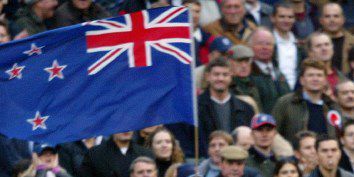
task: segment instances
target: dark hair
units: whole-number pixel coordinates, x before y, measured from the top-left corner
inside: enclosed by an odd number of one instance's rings
[[[301,171],[296,162],[297,161],[293,161],[295,160],[288,158],[284,158],[286,159],[282,159],[278,161],[277,162],[274,169],[273,174],[273,176],[278,176],[280,171],[283,166],[287,164],[291,164],[294,165],[299,175],[299,176],[303,176],[302,175]]]
[[[217,58],[213,60],[210,62],[209,63],[206,67],[205,70],[207,72],[211,72],[211,70],[215,67],[224,67],[231,68],[231,64],[230,64],[229,60],[226,60],[228,59],[224,57],[220,57],[218,58]]]
[[[323,70],[325,75],[327,75],[327,73],[325,65],[322,61],[310,59],[308,59],[304,60],[301,64],[300,71],[300,76],[303,76],[307,69],[310,68],[314,68],[319,70]]]
[[[341,135],[342,138],[345,134],[346,129],[350,126],[353,125],[354,125],[354,120],[348,119],[350,120],[347,120],[344,124],[342,128]]]
[[[159,127],[153,132],[149,135],[145,143],[145,147],[153,149],[152,148],[153,140],[157,133],[164,132],[168,133],[170,135],[172,144],[173,145],[172,150],[171,159],[172,163],[179,163],[184,161],[184,155],[182,150],[174,136],[173,133],[164,127]]]
[[[182,5],[189,4],[194,4],[200,6],[201,6],[201,3],[197,0],[183,0],[182,3]]]
[[[315,140],[316,138],[316,133],[312,131],[304,130],[302,131],[300,131],[295,134],[295,140],[293,142],[293,146],[294,150],[299,150],[300,148],[300,142],[304,139],[310,137],[314,138]]]
[[[277,3],[274,5],[274,9],[272,15],[274,16],[278,13],[278,9],[281,8],[292,9],[293,7],[293,5],[288,2],[279,2],[281,3]]]
[[[21,173],[22,173],[27,170],[30,166],[31,164],[31,160],[29,159],[23,159],[19,161],[13,166],[12,171],[12,177],[16,177]]]
[[[323,141],[328,141],[333,140],[337,142],[338,147],[340,147],[337,138],[330,136],[326,134],[322,134],[318,136],[317,135],[315,146],[316,151],[318,151],[318,150],[320,143],[325,142]]]

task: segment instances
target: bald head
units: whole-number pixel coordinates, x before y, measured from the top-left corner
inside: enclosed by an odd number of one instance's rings
[[[340,32],[343,28],[345,22],[345,18],[343,14],[343,11],[340,5],[336,3],[326,3],[322,8],[320,20],[320,23],[323,29],[328,33],[335,35]]]
[[[246,150],[247,150],[254,144],[253,139],[251,135],[251,131],[252,131],[249,127],[245,126],[240,126],[235,129],[232,134],[234,140],[234,144],[244,148]]]
[[[273,34],[266,28],[261,28],[263,27],[256,29],[251,36],[249,40],[249,45],[253,47],[252,48],[254,52],[254,59],[257,60],[264,62],[270,62],[272,59],[274,48],[274,46],[275,42]]]

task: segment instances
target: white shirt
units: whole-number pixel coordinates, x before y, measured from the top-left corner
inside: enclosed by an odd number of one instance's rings
[[[287,39],[282,38],[277,31],[274,30],[275,42],[276,42],[277,50],[277,54],[278,58],[277,58],[279,66],[280,71],[285,77],[287,81],[287,82],[291,89],[294,89],[296,83],[297,75],[296,71],[297,65],[297,54],[296,39],[293,33],[291,32],[288,33],[289,38]]]
[[[253,16],[255,20],[258,25],[261,23],[261,17],[260,13],[261,7],[259,2],[258,4],[257,2],[256,7],[254,7],[251,5],[247,3],[246,2],[246,6],[245,6],[247,11]]]
[[[211,100],[219,104],[224,104],[230,100],[231,96],[231,94],[229,94],[224,98],[226,99],[220,100],[218,99],[212,96],[211,95]]]
[[[276,75],[274,66],[273,66],[272,62],[265,63],[260,61],[254,60],[255,63],[260,69],[264,74],[268,74],[272,76],[272,78],[276,78]],[[271,71],[271,73],[269,73],[269,68]]]

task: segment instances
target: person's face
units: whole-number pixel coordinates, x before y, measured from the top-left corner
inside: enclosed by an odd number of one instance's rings
[[[51,150],[45,150],[39,157],[38,155],[38,159],[42,162],[49,165],[49,164],[53,163],[56,159],[58,155],[53,153]]]
[[[210,141],[208,149],[208,154],[212,161],[217,164],[221,162],[221,158],[220,153],[221,149],[227,146],[228,146],[228,144],[224,138],[219,137],[215,137]]]
[[[237,141],[235,145],[237,145],[248,151],[250,147],[254,144],[254,142],[253,138],[251,134],[251,131],[239,131],[237,135],[238,137],[237,136]]]
[[[279,32],[283,32],[283,33],[291,31],[292,28],[295,22],[295,17],[294,10],[291,8],[278,7],[277,12],[271,19],[274,26]]]
[[[240,77],[248,77],[251,73],[251,66],[252,60],[248,58],[247,59],[237,60],[229,60],[231,61],[233,76]]]
[[[339,105],[344,108],[349,109],[350,109],[354,108],[354,83],[352,82],[348,82],[343,84],[338,85],[337,100]]]
[[[226,160],[226,159],[222,161],[221,165],[221,169],[223,177],[242,177],[244,172],[245,162],[244,160]]]
[[[301,140],[300,139],[299,146],[300,146],[298,152],[299,155],[297,157],[301,163],[308,163],[306,162],[312,161],[317,162],[317,156],[315,148],[315,141],[316,141],[314,137],[306,137]]]
[[[156,166],[153,164],[143,162],[139,162],[134,165],[134,169],[132,173],[131,172],[130,177],[157,177],[157,173]]]
[[[201,6],[198,5],[193,3],[189,3],[185,5],[191,8],[190,9],[192,13],[193,24],[194,28],[197,28],[198,27],[200,18]]]
[[[210,73],[207,73],[207,81],[208,81],[210,85],[210,89],[220,93],[227,91],[232,79],[231,72],[230,68],[226,67],[222,67],[216,66],[211,69]]]
[[[299,177],[299,174],[297,170],[296,166],[290,163],[287,163],[283,165],[279,171],[279,173],[275,176],[278,177]]]
[[[160,131],[153,137],[152,144],[152,149],[157,159],[168,160],[170,160],[172,155],[173,148],[173,144],[172,139],[169,133],[164,131]]]
[[[254,54],[254,58],[260,61],[267,62],[271,61],[274,49],[274,39],[271,33],[270,32],[262,31],[261,31],[254,35],[252,39],[252,47]]]
[[[331,39],[326,35],[321,35],[317,36],[314,36],[311,41],[311,48],[309,52],[310,58],[317,60],[326,61],[327,61],[331,60],[334,52],[333,45]]]
[[[10,42],[8,41],[10,41],[10,37],[5,27],[4,26],[0,26],[0,43]]]
[[[41,0],[36,3],[36,4],[42,11],[42,12],[44,19],[47,19],[53,17],[54,15],[55,10],[58,5],[58,1],[56,0]]]
[[[113,135],[113,139],[116,141],[125,142],[131,141],[133,135],[133,131],[129,131],[131,132],[119,133]]]
[[[73,4],[76,8],[81,10],[85,10],[89,9],[90,6],[92,2],[92,0],[72,0]]]
[[[341,139],[341,141],[345,148],[346,148],[351,151],[354,151],[354,125],[349,125],[351,126],[346,127],[344,134],[344,135]]]
[[[324,89],[327,83],[326,75],[324,70],[322,70],[315,68],[310,67],[308,68],[307,68],[303,75],[303,76],[300,77],[300,82],[304,90],[310,92],[322,92]]]
[[[226,22],[227,23],[231,25],[237,25],[241,23],[243,19],[246,12],[245,9],[244,5],[242,1],[243,0],[225,0],[221,8],[221,11]]]
[[[339,161],[341,157],[341,154],[338,143],[334,140],[326,140],[328,141],[324,141],[320,142],[319,146],[317,150],[317,153],[319,161],[319,166],[326,170],[330,171],[335,170],[338,166]]]
[[[253,130],[252,131],[252,135],[254,139],[255,145],[255,146],[259,147],[263,149],[269,148],[272,144],[274,140],[275,134],[276,136],[276,131],[275,127],[274,127],[270,125],[265,125]]]
[[[320,23],[324,29],[326,31],[334,33],[341,31],[345,22],[345,18],[344,18],[342,10],[340,6],[335,4],[330,4],[332,5],[326,5],[323,10],[323,13],[320,19]]]

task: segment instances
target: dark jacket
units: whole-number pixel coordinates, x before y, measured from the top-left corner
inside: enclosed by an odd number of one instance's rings
[[[354,174],[351,173],[342,169],[343,168],[338,168],[337,172],[336,177],[354,177]],[[320,171],[318,167],[316,169],[312,171],[308,177],[323,177],[323,176]]]
[[[342,150],[342,154],[339,164],[340,167],[345,170],[349,172],[354,173],[354,169],[353,169],[349,158],[347,154],[344,150]]]
[[[25,30],[27,31],[29,35],[31,35],[46,31],[48,29],[44,21],[35,14],[35,13],[30,7],[26,6],[17,11],[16,14],[16,19],[17,19],[13,25],[12,24],[11,29],[15,33],[13,34],[17,34]]]
[[[85,144],[81,141],[77,141],[75,142],[67,143],[62,145],[59,151],[59,155],[60,165],[69,173],[74,177],[79,177],[80,175],[79,170],[85,154],[90,150],[84,145]]]
[[[132,142],[131,143],[127,152],[126,155],[123,155],[118,147],[117,147],[112,138],[106,142],[89,150],[89,151],[84,158],[80,169],[80,173],[81,177],[129,177],[129,167],[132,161],[136,158],[140,156],[144,156],[153,157],[153,155],[151,151],[147,149],[137,145]]]
[[[247,160],[246,161],[246,166],[248,166],[256,169],[261,172],[262,176],[267,177],[273,177],[273,172],[275,168],[276,159],[274,155],[267,157],[264,156],[253,147],[252,146],[249,150],[249,156]]]
[[[55,173],[55,176],[58,177],[72,177],[71,175],[67,173],[64,169],[61,169],[59,172]],[[48,170],[37,170],[35,177],[46,177],[47,175]]]
[[[285,76],[281,74],[279,70],[275,66],[276,79],[273,81],[271,76],[268,74],[264,74],[260,69],[254,62],[252,65],[252,77],[253,81],[258,89],[260,95],[262,108],[263,112],[269,114],[273,108],[274,104],[275,104],[277,99],[286,94],[290,92],[290,89],[286,81]]]
[[[83,12],[82,10],[75,8],[72,2],[73,1],[67,1],[59,7],[56,11],[54,16],[55,22],[55,27],[62,27],[76,24],[84,22],[110,17],[110,14],[104,9],[99,5],[93,2],[91,4],[87,12]]]
[[[201,151],[207,153],[207,139],[211,132],[217,130],[217,124],[216,110],[214,109],[210,94],[209,89],[202,94],[198,97],[199,125],[201,144]],[[254,112],[251,106],[235,97],[232,93],[231,95],[230,103],[231,111],[231,115],[230,126],[234,128],[242,125],[249,126]]]
[[[295,135],[298,131],[307,130],[309,117],[309,113],[306,101],[303,97],[301,88],[294,93],[290,93],[280,98],[275,105],[272,114],[275,118],[277,122],[277,127],[278,131],[283,137],[291,142],[295,140]],[[324,94],[322,98],[324,102],[323,106],[324,110],[324,114],[326,117],[328,110],[339,110],[339,106]],[[327,130],[329,135],[335,136],[336,132],[335,128],[326,120]]]
[[[245,167],[244,169],[244,173],[242,177],[263,177],[256,169],[248,167]],[[224,176],[220,173],[217,177],[222,177]]]
[[[259,2],[260,4],[260,22],[259,26],[264,26],[269,28],[270,30],[272,27],[272,23],[270,19],[270,16],[272,16],[273,10],[272,6],[269,5],[263,2]],[[245,17],[249,20],[256,24],[256,21],[254,17],[248,12]]]
[[[119,13],[122,14],[130,13],[146,9],[146,4],[145,0],[133,0],[135,1],[129,0],[124,0],[121,5],[119,9]]]

